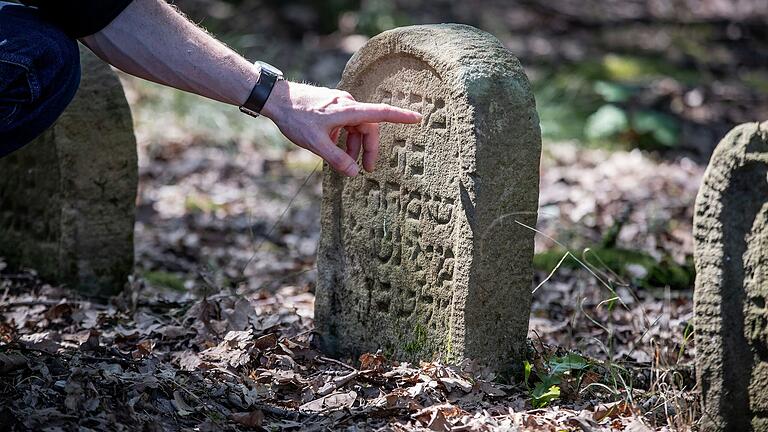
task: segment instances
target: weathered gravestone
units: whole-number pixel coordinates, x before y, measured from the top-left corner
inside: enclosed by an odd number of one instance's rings
[[[515,221],[531,226],[536,222],[541,137],[534,99],[526,76],[518,60],[491,35],[465,25],[429,25],[393,29],[370,40],[347,64],[339,87],[361,101],[389,103],[423,113],[421,125],[381,125],[380,161],[375,172],[347,179],[325,167],[322,228],[318,259],[319,276],[316,305],[316,322],[322,348],[337,355],[352,355],[380,349],[403,360],[456,360],[469,357],[499,368],[518,361],[523,350],[529,321],[532,272],[533,232]]]
[[[768,296],[768,122],[740,125],[729,133],[717,147],[708,167],[697,199],[694,224],[695,254],[697,274],[695,292],[696,362],[697,376],[702,393],[704,406],[702,430],[737,431],[768,431],[768,310],[766,303]]]
[[[130,110],[118,77],[109,67],[86,49],[81,49],[82,81],[75,99],[53,126],[33,142],[16,152],[0,160],[0,256],[5,257],[11,264],[31,267],[53,282],[64,283],[90,294],[110,294],[121,290],[133,266],[133,232],[137,179],[137,157]]]

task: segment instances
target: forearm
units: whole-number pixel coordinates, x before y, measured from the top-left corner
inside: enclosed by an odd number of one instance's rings
[[[96,34],[80,40],[105,61],[130,74],[226,103],[239,106],[245,103],[258,79],[260,70],[220,42],[192,23],[162,0],[135,0],[109,24]],[[415,112],[382,104],[357,103],[350,94],[337,90],[289,82],[281,80],[273,87],[261,113],[273,120],[288,139],[322,157],[337,170],[352,177],[360,171],[356,161],[361,151],[363,166],[367,171],[373,170],[377,158],[379,143],[378,122],[418,123],[422,116]],[[347,130],[347,144],[343,150],[336,145],[341,129]]]
[[[116,19],[100,32],[81,40],[101,58],[129,74],[233,105],[240,105],[245,102],[258,78],[258,69],[236,53],[179,14],[163,0],[134,0]]]

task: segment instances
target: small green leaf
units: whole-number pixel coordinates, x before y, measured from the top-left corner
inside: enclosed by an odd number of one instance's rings
[[[575,353],[571,353],[564,356],[550,359],[549,363],[552,375],[557,376],[573,370],[582,370],[587,368],[590,364],[581,356]]]
[[[611,102],[618,103],[625,102],[630,99],[636,90],[631,87],[613,82],[603,81],[596,81],[593,87],[595,92],[603,98],[607,102]]]
[[[526,360],[525,362],[524,360],[524,383],[527,389],[529,386],[529,378],[531,374],[532,368],[532,364]]]
[[[633,127],[638,133],[651,135],[656,142],[667,147],[673,147],[677,143],[679,132],[679,126],[677,120],[670,115],[661,112],[649,110],[645,110],[634,113],[632,120]]]
[[[537,373],[537,378],[538,376],[540,383],[536,387],[542,387],[547,388],[553,385],[557,385],[561,383],[560,375],[544,375]]]
[[[531,394],[532,400],[532,405],[536,408],[540,408],[548,405],[551,401],[560,397],[560,388],[556,385],[552,385],[548,387],[542,382],[533,390]]]
[[[625,111],[611,104],[607,104],[598,109],[597,111],[588,117],[585,127],[585,134],[589,139],[596,140],[609,138],[617,135],[625,131],[629,128],[629,122],[628,117]]]

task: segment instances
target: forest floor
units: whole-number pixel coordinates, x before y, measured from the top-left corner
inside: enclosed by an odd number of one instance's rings
[[[142,149],[137,230],[137,275],[124,294],[105,303],[92,302],[63,287],[44,284],[31,271],[11,272],[0,261],[0,414],[6,429],[89,430],[354,430],[498,430],[513,426],[526,430],[657,430],[690,428],[698,414],[692,371],[691,290],[648,283],[648,271],[657,272],[659,265],[644,267],[646,261],[611,261],[611,251],[631,250],[684,267],[691,254],[691,211],[702,168],[686,159],[658,161],[640,152],[589,150],[567,143],[546,145],[543,158],[537,260],[529,341],[529,372],[499,377],[468,362],[459,365],[399,363],[374,352],[355,359],[329,359],[312,346],[315,256],[319,232],[320,176],[317,159],[302,151],[268,152],[195,143]],[[547,253],[568,257],[550,274]]]

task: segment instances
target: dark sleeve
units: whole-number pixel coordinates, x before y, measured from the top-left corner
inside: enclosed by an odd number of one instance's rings
[[[71,37],[78,38],[91,35],[101,30],[110,23],[130,4],[132,0],[21,0],[24,4],[37,7],[40,11],[43,17],[59,27]]]

